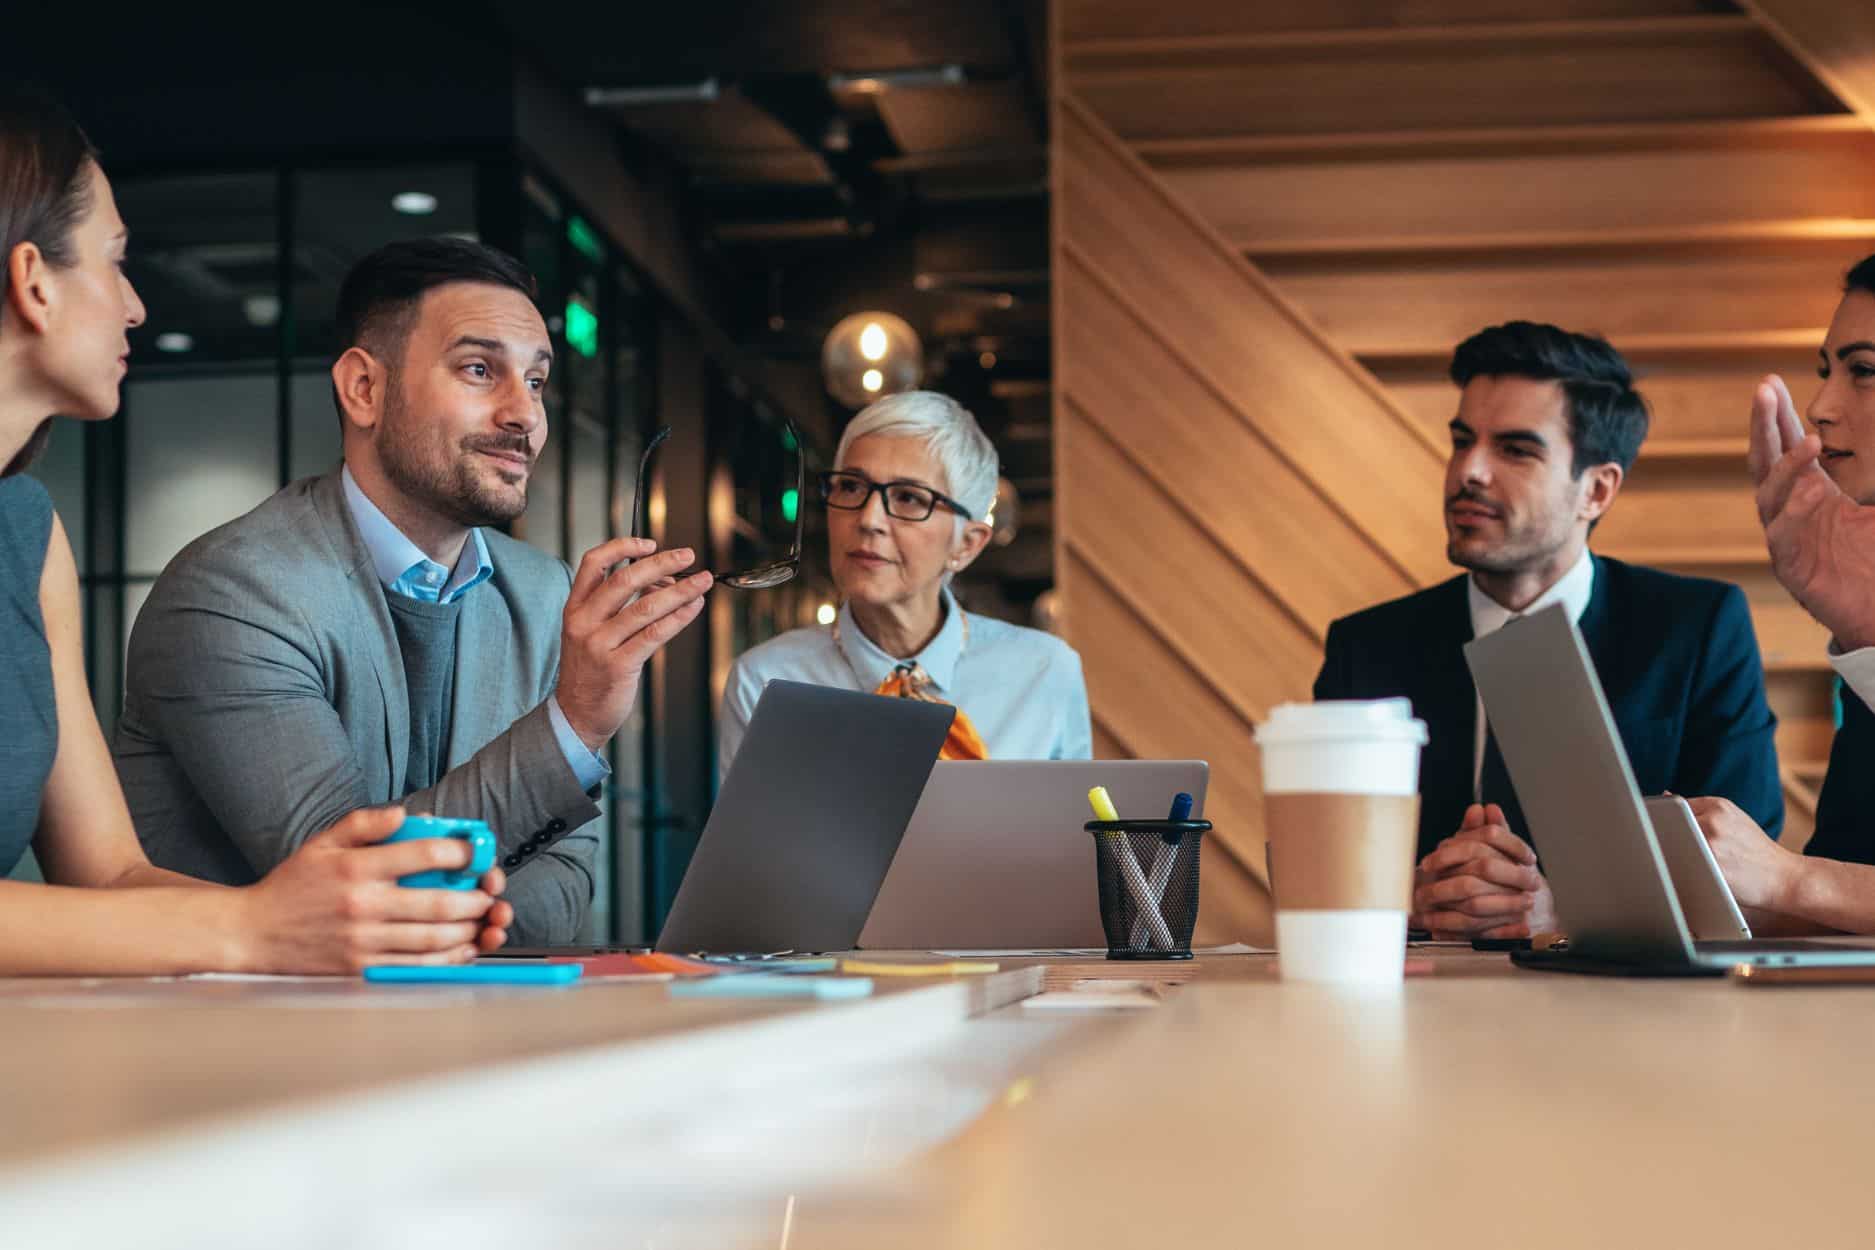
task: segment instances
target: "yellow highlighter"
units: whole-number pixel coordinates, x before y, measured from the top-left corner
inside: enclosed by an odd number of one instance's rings
[[[1113,850],[1124,882],[1138,912],[1161,949],[1171,949],[1175,943],[1145,874],[1129,845],[1117,834],[1102,835],[1113,840]],[[1120,818],[1105,786],[1094,786],[1088,793],[1088,800],[1097,820],[1105,822],[1118,822]]]
[[[942,976],[992,973],[999,970],[999,964],[992,962],[955,960],[944,962],[920,963],[872,961],[841,959],[840,970],[845,973],[884,976]]]

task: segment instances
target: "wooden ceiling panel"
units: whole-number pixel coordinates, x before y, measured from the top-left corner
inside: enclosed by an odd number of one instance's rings
[[[623,127],[677,152],[741,152],[798,150],[801,146],[795,136],[769,113],[735,90],[726,90],[715,99],[612,106],[601,109]]]
[[[1286,135],[1778,117],[1843,111],[1840,102],[1811,77],[1794,71],[1785,50],[1748,19],[1720,17],[1671,21],[1559,23],[1544,27],[1541,39],[1520,34],[1511,27],[1242,40],[1168,41],[1148,46],[1068,50],[1068,85],[1111,127],[1130,140],[1243,135]]]
[[[1062,0],[1061,37],[1068,41],[1251,34],[1284,31],[1431,26],[1476,23],[1705,15],[1715,10],[1711,0],[1475,0],[1179,0]]]
[[[1832,240],[1731,256],[1663,253],[1614,258],[1556,256],[1524,258],[1452,257],[1430,267],[1413,258],[1393,261],[1268,261],[1262,266],[1285,295],[1304,307],[1340,345],[1362,357],[1445,359],[1454,345],[1482,327],[1516,318],[1551,322],[1571,329],[1602,334],[1622,349],[1631,341],[1651,350],[1671,338],[1692,349],[1704,341],[1753,340],[1772,332],[1790,337],[1796,353],[1813,346],[1834,312],[1843,272],[1867,252],[1865,244]]]
[[[959,86],[886,90],[877,97],[878,109],[899,148],[907,154],[966,149],[1003,149],[1036,143],[1038,138],[1023,87],[1013,80]]]

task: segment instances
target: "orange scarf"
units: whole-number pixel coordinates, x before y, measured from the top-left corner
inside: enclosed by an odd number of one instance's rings
[[[930,676],[914,661],[899,664],[873,692],[878,695],[913,699],[935,703],[944,703],[929,692]],[[981,761],[989,758],[984,742],[967,715],[957,708],[953,722],[939,756],[940,760],[961,761]]]

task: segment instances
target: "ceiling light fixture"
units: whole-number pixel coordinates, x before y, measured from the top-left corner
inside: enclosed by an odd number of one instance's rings
[[[430,215],[436,211],[439,202],[435,196],[426,192],[413,190],[398,193],[392,197],[391,204],[394,210],[405,215],[420,216]]]
[[[191,351],[194,345],[192,336],[179,332],[166,332],[155,336],[154,345],[159,351],[170,353],[183,353]]]
[[[957,64],[946,64],[941,66],[852,74],[831,74],[827,79],[827,87],[834,92],[851,91],[867,94],[875,94],[890,89],[907,89],[962,86],[966,83],[967,77],[962,66]]]
[[[867,311],[845,317],[826,335],[821,356],[823,380],[829,393],[845,407],[858,409],[885,395],[917,389],[924,377],[924,355],[919,336],[905,320],[890,313]]]
[[[592,107],[613,107],[715,101],[722,91],[719,79],[712,76],[699,82],[685,83],[606,87],[590,86],[583,90],[584,103]]]
[[[867,361],[875,363],[883,359],[887,352],[888,340],[884,328],[876,322],[869,322],[860,333],[859,348],[861,354]]]

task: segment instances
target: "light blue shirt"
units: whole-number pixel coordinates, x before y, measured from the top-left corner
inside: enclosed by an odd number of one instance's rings
[[[1080,657],[1063,641],[1047,633],[972,614],[966,618],[947,588],[943,593],[945,620],[936,637],[914,658],[932,679],[931,694],[966,713],[983,739],[991,759],[1089,759],[1092,753],[1090,716]],[[766,682],[778,678],[871,693],[903,662],[880,649],[858,627],[848,606],[841,606],[837,628],[796,628],[749,650],[734,663],[725,688],[719,733],[718,779],[726,775]]]
[[[427,603],[452,603],[492,576],[493,568],[488,548],[479,528],[470,529],[470,538],[453,571],[430,559],[365,495],[347,466],[341,469],[341,483],[348,508],[370,555],[377,576],[387,591]],[[549,717],[558,743],[581,788],[591,790],[611,773],[605,760],[590,750],[570,724],[554,695],[549,701]]]

